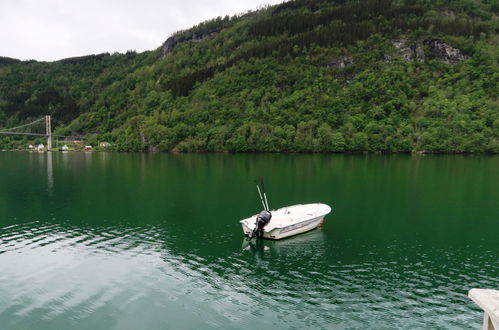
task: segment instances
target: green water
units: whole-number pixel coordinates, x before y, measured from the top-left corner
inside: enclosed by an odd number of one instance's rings
[[[499,288],[499,156],[367,156],[333,155],[203,155],[84,153],[25,153],[3,152],[0,156],[0,329],[11,329],[266,329],[402,329],[468,329],[481,327],[482,313],[466,296],[468,289],[475,287]],[[333,207],[322,228],[284,241],[245,242],[238,220],[260,211],[254,180],[265,176],[271,209],[298,203],[323,202]]]

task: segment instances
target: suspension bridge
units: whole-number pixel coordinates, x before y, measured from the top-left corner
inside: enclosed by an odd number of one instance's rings
[[[17,135],[38,136],[47,138],[47,151],[52,151],[52,139],[54,138],[75,139],[84,140],[84,137],[80,136],[72,136],[52,135],[51,115],[47,115],[43,117],[29,123],[10,128],[0,129],[0,135]]]

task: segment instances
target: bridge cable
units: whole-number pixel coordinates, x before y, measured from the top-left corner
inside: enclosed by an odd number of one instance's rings
[[[45,120],[45,117],[43,117],[39,119],[27,124],[25,124],[11,128],[6,129],[3,131],[7,131],[17,129],[23,127],[28,126],[40,121]]]

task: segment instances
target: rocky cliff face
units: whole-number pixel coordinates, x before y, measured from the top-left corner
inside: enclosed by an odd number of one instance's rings
[[[403,39],[396,39],[392,41],[393,46],[399,50],[401,58],[405,61],[424,61],[424,52],[422,48],[420,43],[416,43],[412,44],[407,41],[409,40]]]
[[[460,62],[466,59],[466,57],[462,52],[462,51],[447,44],[442,39],[427,39],[420,42],[412,43],[405,39],[396,39],[392,41],[393,46],[398,49],[400,55],[404,61],[417,61],[421,62],[427,59],[437,59],[448,64],[452,64]],[[385,55],[385,63],[387,58],[391,59],[390,55]]]
[[[162,46],[161,49],[161,56],[164,57],[172,52],[178,42],[178,37],[174,35],[174,36],[169,37]]]
[[[167,39],[161,48],[161,57],[163,58],[170,54],[174,49],[178,43],[185,42],[199,42],[207,38],[213,38],[219,33],[221,29],[217,28],[206,32],[198,32],[189,30],[185,31],[175,34]]]
[[[423,44],[428,47],[429,52],[432,57],[440,60],[446,63],[452,64],[460,62],[466,59],[465,55],[459,49],[452,47],[448,45],[440,39],[432,39],[428,40],[424,40]]]
[[[322,66],[329,68],[331,67],[336,68],[340,68],[338,69],[344,68],[354,63],[353,58],[352,56],[344,56],[342,57],[333,59],[328,63],[327,63]]]

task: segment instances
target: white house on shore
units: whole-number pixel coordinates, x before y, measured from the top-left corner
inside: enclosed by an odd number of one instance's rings
[[[112,145],[108,142],[100,142],[99,146],[102,148],[107,148],[111,146]]]

